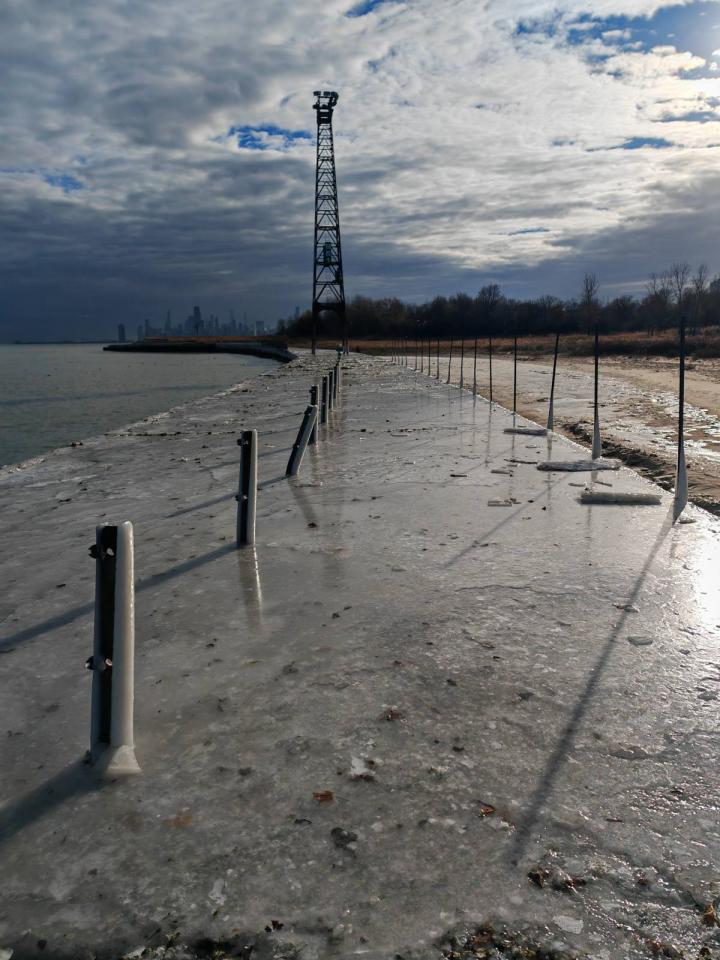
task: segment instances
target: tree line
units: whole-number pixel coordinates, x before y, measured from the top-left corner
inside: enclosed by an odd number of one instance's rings
[[[351,337],[356,338],[391,338],[503,336],[531,336],[558,332],[562,334],[590,332],[597,325],[601,333],[647,331],[651,334],[677,326],[679,315],[684,315],[691,334],[704,326],[716,326],[720,318],[720,276],[710,279],[707,267],[703,263],[693,271],[688,263],[679,262],[659,274],[651,273],[641,299],[626,295],[603,301],[598,297],[598,280],[594,273],[584,274],[577,298],[565,300],[550,295],[528,300],[518,300],[504,295],[499,285],[494,283],[483,286],[475,297],[462,292],[449,297],[437,296],[425,303],[411,304],[396,298],[374,299],[358,295],[346,305]],[[310,337],[312,328],[312,314],[309,310],[296,317],[280,322],[278,332],[297,337]],[[318,335],[329,337],[342,335],[342,325],[336,315],[327,312],[319,318]]]

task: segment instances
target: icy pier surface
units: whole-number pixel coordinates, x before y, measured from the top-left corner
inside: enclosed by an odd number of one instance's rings
[[[720,657],[720,524],[699,510],[687,510],[692,523],[670,527],[670,495],[659,506],[580,504],[584,484],[625,493],[660,492],[627,469],[595,475],[539,472],[537,462],[587,459],[587,451],[563,439],[504,434],[514,417],[500,407],[377,358],[346,357],[344,392],[317,449],[308,451],[297,480],[282,476],[313,378],[332,358],[301,359],[233,390],[0,474],[0,636],[2,763],[0,823],[0,955],[13,957],[226,956],[431,960],[449,948],[451,934],[486,924],[546,949],[547,953],[461,952],[456,955],[621,958],[720,956],[714,908],[720,895],[718,796]],[[136,541],[136,749],[141,775],[104,785],[82,761],[89,734],[94,562],[87,556],[97,522],[133,521]],[[239,432],[260,431],[257,547],[236,551],[234,541]]]

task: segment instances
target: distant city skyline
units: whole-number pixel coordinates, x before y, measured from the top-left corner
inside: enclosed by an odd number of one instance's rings
[[[647,276],[680,259],[720,272],[720,3],[716,0],[595,0],[590,13],[587,0],[456,0],[448,17],[435,0],[299,0],[240,5],[228,0],[170,0],[164,5],[78,5],[25,0],[4,10],[0,35],[0,78],[7,95],[0,104],[0,338],[113,337],[120,322],[131,337],[144,318],[185,317],[188,303],[200,303],[225,322],[231,308],[253,320],[273,321],[310,306],[314,177],[314,89],[338,89],[335,129],[346,295],[398,296],[412,303],[497,282],[509,296],[574,295],[587,269],[599,275],[601,297],[641,293]]]
[[[119,321],[113,329],[109,324],[90,333],[72,333],[72,327],[54,326],[50,336],[43,336],[36,333],[24,334],[20,328],[15,335],[0,336],[0,342],[27,341],[45,342],[50,339],[69,340],[96,339],[121,342],[151,336],[251,336],[274,332],[280,323],[299,315],[298,306],[285,317],[272,320],[249,320],[245,311],[242,320],[237,320],[233,308],[229,310],[227,319],[223,321],[220,316],[212,312],[204,314],[199,305],[194,305],[192,312],[186,316],[182,322],[172,323],[173,311],[168,308],[163,319],[146,316],[141,322]]]

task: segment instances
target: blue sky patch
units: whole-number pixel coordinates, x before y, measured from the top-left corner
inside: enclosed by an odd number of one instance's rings
[[[311,140],[313,136],[307,131],[293,131],[270,124],[258,126],[233,126],[228,131],[228,136],[237,138],[237,144],[239,148],[244,149],[265,150],[274,145],[267,142],[267,137],[282,137],[284,149],[296,142]]]
[[[642,137],[635,137],[625,141],[625,142],[614,149],[635,150],[645,148],[660,149],[671,148],[674,144],[664,138]]]
[[[0,169],[0,174],[41,177],[45,183],[53,187],[60,189],[66,194],[84,189],[85,185],[78,179],[68,174],[52,172],[49,172],[40,168],[30,167],[4,167]]]
[[[720,47],[720,3],[716,0],[695,0],[687,4],[678,4],[658,10],[652,17],[615,16],[600,18],[587,14],[579,15],[568,28],[563,17],[557,14],[541,19],[528,19],[518,22],[514,32],[514,36],[535,35],[547,38],[560,37],[570,45],[582,47],[592,41],[606,43],[610,54],[616,49],[628,48],[646,52],[657,46],[673,46],[678,50],[711,60],[714,52]]]
[[[74,192],[83,189],[83,184],[73,176],[66,174],[45,174],[43,178],[48,185],[61,189],[66,194]]]
[[[351,17],[362,17],[369,13],[382,4],[386,0],[360,0],[362,1],[356,4],[347,12],[346,16]]]
[[[559,13],[551,16],[543,18],[530,18],[519,21],[514,31],[514,36],[528,36],[539,35],[549,38],[558,35],[558,31],[561,20]]]
[[[597,19],[585,14],[577,19],[578,28],[569,30],[568,42],[580,45],[590,39],[599,39],[611,44],[638,44],[637,49],[646,52],[657,46],[672,46],[681,52],[688,52],[708,59],[718,46],[718,31],[714,28],[720,21],[720,5],[716,2],[696,2],[685,5],[679,4],[659,10],[651,18],[619,16]]]
[[[587,149],[586,152],[590,153],[614,150],[625,150],[632,151],[646,148],[653,149],[665,149],[678,145],[664,138],[648,137],[634,137],[626,140],[622,143],[611,146],[593,147]]]
[[[547,228],[543,227],[531,227],[510,232],[507,236],[517,236],[537,234],[548,233],[551,231]]]
[[[720,122],[720,115],[710,110],[697,110],[679,114],[666,115],[655,122],[665,123],[688,122],[697,123]]]

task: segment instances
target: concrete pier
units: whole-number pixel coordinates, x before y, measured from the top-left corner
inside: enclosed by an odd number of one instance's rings
[[[283,474],[311,386],[335,357],[302,358],[234,389],[0,474],[0,668],[1,672],[0,957],[85,957],[438,958],[443,955],[571,958],[718,957],[718,712],[720,688],[720,522],[691,506],[687,523],[671,526],[672,495],[663,492],[660,507],[580,504],[585,483],[624,492],[660,492],[628,469],[594,475],[539,472],[537,462],[587,459],[587,451],[559,437],[508,436],[503,429],[529,421],[409,368],[355,355],[343,359],[343,391],[294,479]],[[134,522],[136,576],[135,747],[141,775],[107,784],[82,762],[89,730],[94,562],[87,556],[97,523]],[[259,430],[259,479],[256,544],[236,550],[237,437],[246,429]],[[463,953],[463,935],[484,926],[529,952]]]

